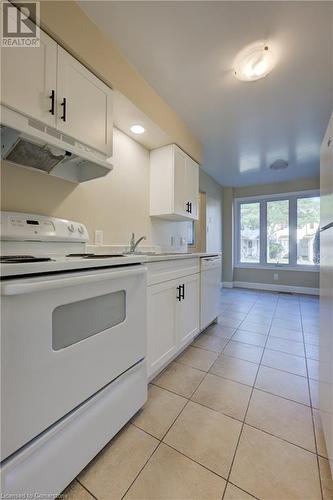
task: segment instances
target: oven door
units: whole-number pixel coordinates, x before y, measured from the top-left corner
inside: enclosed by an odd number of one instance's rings
[[[2,326],[1,351],[1,421],[1,436],[2,440],[1,459],[4,459],[146,356],[146,269],[142,264],[123,267],[22,279],[8,280],[2,283],[1,292]]]

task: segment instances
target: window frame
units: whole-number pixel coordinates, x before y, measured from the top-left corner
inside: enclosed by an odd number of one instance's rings
[[[294,192],[265,195],[242,197],[238,197],[234,199],[234,256],[235,268],[262,269],[271,269],[275,270],[280,269],[315,272],[319,271],[321,265],[301,264],[297,264],[297,200],[303,198],[320,197],[320,190],[308,190],[306,191]],[[267,202],[281,200],[289,200],[289,264],[279,264],[267,263]],[[245,263],[240,260],[241,257],[240,252],[241,248],[240,241],[240,206],[245,203],[260,203],[260,263]]]

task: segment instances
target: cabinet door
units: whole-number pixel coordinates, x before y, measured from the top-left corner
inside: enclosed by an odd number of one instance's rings
[[[187,218],[189,214],[186,211],[186,204],[189,200],[186,199],[187,192],[186,183],[186,176],[187,178],[186,169],[187,168],[186,163],[187,159],[185,154],[178,148],[174,146],[174,212],[178,215],[185,215]]]
[[[21,47],[17,48],[1,48],[2,63],[1,90],[1,103],[28,116],[54,127],[56,122],[55,111],[52,115],[51,108],[52,103],[51,100],[53,90],[55,100],[56,93],[57,43],[40,30],[40,48]]]
[[[110,155],[112,154],[112,90],[101,81],[68,53],[58,46],[58,62],[57,85],[58,111],[57,128],[77,140],[103,153]]]
[[[178,348],[189,342],[199,331],[199,306],[200,308],[199,295],[200,284],[199,273],[186,277],[181,280],[180,284],[184,285],[184,297],[179,303],[177,300],[176,317],[176,321]]]
[[[148,309],[147,314],[148,331],[147,340],[147,354],[148,376],[149,377],[157,373],[160,368],[175,354],[177,348],[176,327],[176,318],[175,314],[176,302],[177,282],[173,281],[169,281],[148,287],[147,298],[147,305]]]
[[[198,164],[194,162],[191,158],[187,157],[186,162],[186,196],[187,200],[191,203],[191,213],[188,215],[194,220],[198,220],[199,216],[199,209],[198,205],[199,197],[199,169]]]

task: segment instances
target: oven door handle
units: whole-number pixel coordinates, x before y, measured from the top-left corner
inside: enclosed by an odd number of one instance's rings
[[[50,290],[58,289],[71,286],[76,286],[107,281],[105,280],[110,280],[137,276],[145,274],[147,268],[139,266],[140,267],[96,274],[92,274],[81,276],[73,276],[66,278],[62,278],[51,280],[44,280],[36,282],[17,283],[13,282],[5,283],[1,285],[1,296],[7,296],[20,295],[25,294]]]

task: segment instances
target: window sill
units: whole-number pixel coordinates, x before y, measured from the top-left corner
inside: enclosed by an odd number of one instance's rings
[[[320,270],[320,266],[304,266],[298,265],[300,266],[282,265],[278,266],[254,264],[238,264],[233,267],[239,269],[261,269],[265,270],[284,271],[289,271],[312,272],[319,272]]]

